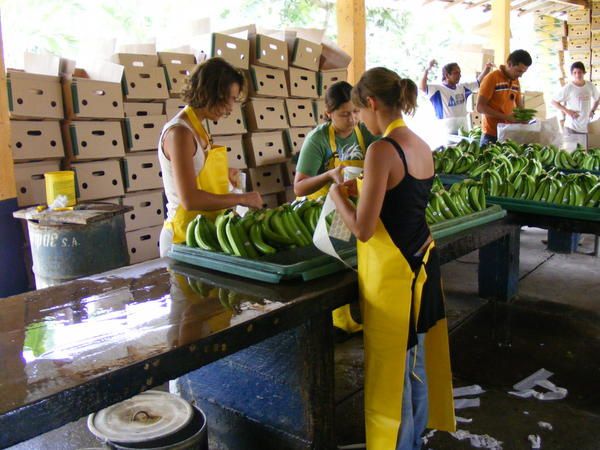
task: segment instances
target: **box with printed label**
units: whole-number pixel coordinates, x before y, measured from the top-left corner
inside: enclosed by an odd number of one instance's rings
[[[302,127],[315,126],[316,124],[315,115],[311,99],[291,99],[289,98],[285,100],[289,121],[291,127]]]
[[[196,65],[196,60],[195,55],[190,53],[170,52],[157,52],[158,58],[159,59],[158,63],[161,65]]]
[[[188,78],[196,66],[195,64],[168,64],[163,66],[165,71],[165,76],[167,80],[168,88],[171,97],[179,97],[185,86]]]
[[[242,104],[237,102],[236,102],[231,112],[228,116],[221,117],[221,119],[217,121],[212,121],[208,120],[208,127],[211,135],[223,135],[242,134],[246,132],[246,126],[242,111]]]
[[[325,93],[329,87],[334,83],[341,81],[347,81],[348,73],[347,69],[333,69],[331,70],[323,70],[319,72],[319,94],[322,99],[325,95]]]
[[[129,101],[165,99],[169,98],[165,73],[162,67],[125,67],[123,77],[122,85],[125,99]]]
[[[568,12],[567,21],[568,25],[575,24],[590,24],[590,10],[586,8],[587,9],[576,10]]]
[[[63,134],[65,145],[65,156],[68,161],[76,161],[100,159],[113,158],[118,158],[125,155],[125,148],[122,127],[120,121],[75,121],[63,123]]]
[[[288,69],[288,48],[286,42],[263,34],[255,34],[250,40],[250,45],[251,63],[254,64],[283,69]]]
[[[312,127],[301,127],[299,128],[291,128],[286,131],[288,146],[292,155],[299,153],[302,147],[304,141],[307,135],[312,131]]]
[[[244,105],[244,111],[249,131],[258,131],[265,130],[284,129],[289,127],[284,99],[262,98],[253,98]]]
[[[123,160],[123,172],[125,181],[126,191],[128,192],[152,189],[159,189],[163,187],[162,174],[158,158],[157,150],[148,152],[143,152],[132,154],[128,154]]]
[[[296,164],[290,160],[288,160],[283,164],[284,182],[286,186],[293,186],[294,184],[295,177],[296,173]]]
[[[257,66],[251,66],[250,73],[250,87],[252,96],[285,97],[289,96],[288,95],[287,83],[285,73],[283,70]]]
[[[137,102],[128,102],[124,104],[125,117],[148,116],[157,116],[164,115],[164,103]]]
[[[591,34],[591,28],[590,24],[576,24],[574,25],[568,25],[568,37],[572,39],[579,38],[590,38]]]
[[[229,168],[238,169],[243,169],[247,167],[245,152],[242,135],[235,135],[231,136],[215,136],[213,140],[213,146],[222,146],[226,147],[229,166]]]
[[[289,40],[288,41],[288,48],[290,56],[290,65],[306,69],[313,71],[317,71],[319,68],[320,59],[322,50],[322,45],[318,43],[313,42],[300,38],[294,38]]]
[[[283,176],[280,163],[272,165],[255,168],[249,168],[248,173],[252,190],[264,194],[270,194],[284,191],[285,187],[283,181]]]
[[[73,163],[71,166],[75,172],[77,196],[79,200],[83,201],[88,200],[93,200],[124,195],[123,177],[122,175],[120,161],[115,159],[98,161]]]
[[[45,180],[44,173],[56,171],[60,170],[60,162],[57,160],[27,163],[14,164],[14,171],[17,194],[17,205],[21,207],[42,204],[46,204]]]
[[[216,33],[212,33],[212,46],[211,57],[220,57],[224,59],[235,67],[241,69],[247,70],[249,66],[250,41],[238,38],[224,34]]]
[[[9,69],[6,74],[6,78],[9,110],[10,118],[25,119],[60,119],[64,118],[62,91],[60,82],[58,77],[21,72]]]
[[[319,98],[318,89],[318,85],[317,72],[308,70],[291,67],[288,72],[288,84],[290,96],[294,97],[311,98]]]
[[[128,231],[125,233],[127,242],[130,260],[130,264],[135,264],[149,260],[159,258],[160,254],[159,244],[162,225],[144,228],[133,231]]]
[[[155,190],[129,194],[122,199],[122,205],[134,207],[132,211],[125,213],[125,227],[126,231],[130,231],[151,226],[162,225],[164,221],[163,190]]]
[[[323,100],[316,100],[314,101],[313,102],[313,107],[315,114],[316,119],[318,124],[322,123],[327,122],[326,109],[325,101]]]
[[[124,117],[122,84],[104,81],[100,81],[84,78],[75,77],[70,80],[63,80],[63,92],[65,104],[66,116],[69,119],[119,119]]]
[[[264,132],[248,134],[245,138],[245,144],[247,155],[247,159],[249,167],[256,167],[283,162],[287,159],[282,131],[273,131],[271,132]]]
[[[10,144],[14,161],[23,161],[45,159],[60,159],[64,157],[64,151],[62,138],[59,121],[18,121],[10,120]]]
[[[574,39],[568,38],[568,49],[569,51],[580,52],[589,50],[591,44],[590,43],[590,39],[588,38],[576,38]]]
[[[158,141],[163,127],[166,123],[167,119],[165,115],[159,116],[147,116],[127,117],[125,120],[125,128],[127,139],[127,147],[129,151],[139,151],[155,149],[158,147]]]
[[[168,99],[165,103],[165,112],[168,120],[170,120],[178,114],[181,110],[185,108],[186,104],[182,100],[178,99]]]

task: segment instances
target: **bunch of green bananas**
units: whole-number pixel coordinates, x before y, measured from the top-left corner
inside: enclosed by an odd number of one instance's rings
[[[251,258],[257,258],[262,255],[275,254],[278,250],[296,247],[302,247],[310,245],[322,207],[322,201],[309,199],[305,199],[271,209],[252,211],[242,217],[232,210],[228,210],[218,215],[214,223],[202,215],[198,215],[188,226],[186,236],[186,244],[191,247],[199,247],[205,250],[225,253],[236,256]]]
[[[528,122],[534,118],[537,112],[538,111],[534,109],[522,108],[514,108],[513,111],[513,115],[517,122]]]
[[[460,217],[480,211],[486,208],[486,202],[485,193],[481,182],[469,179],[453,184],[449,190],[445,190],[437,176],[432,190],[429,202],[425,211],[427,223],[431,225],[446,220]]]

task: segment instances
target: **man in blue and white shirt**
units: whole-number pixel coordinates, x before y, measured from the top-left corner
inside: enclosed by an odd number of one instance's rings
[[[472,93],[477,91],[480,83],[483,79],[491,70],[494,66],[493,63],[487,63],[476,81],[465,83],[460,83],[461,75],[461,69],[457,63],[449,63],[442,67],[442,84],[427,84],[429,72],[437,63],[436,60],[431,60],[424,72],[420,84],[420,88],[428,97],[433,105],[436,117],[444,123],[446,129],[449,134],[456,134],[461,126],[465,128],[467,112],[466,103],[468,98]]]

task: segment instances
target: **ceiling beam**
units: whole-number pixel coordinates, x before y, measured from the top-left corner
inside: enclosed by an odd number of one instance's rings
[[[490,0],[476,0],[467,6],[467,9],[473,8],[490,2]]]

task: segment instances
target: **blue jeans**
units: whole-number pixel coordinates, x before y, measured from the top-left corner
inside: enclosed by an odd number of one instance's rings
[[[427,425],[428,419],[428,392],[425,368],[425,349],[424,344],[425,334],[418,334],[418,344],[407,351],[405,371],[400,432],[395,450],[421,450],[422,444],[422,435]]]
[[[480,139],[480,145],[481,147],[490,143],[496,143],[497,141],[497,137],[495,136],[490,135],[486,134],[482,134],[481,138]]]

